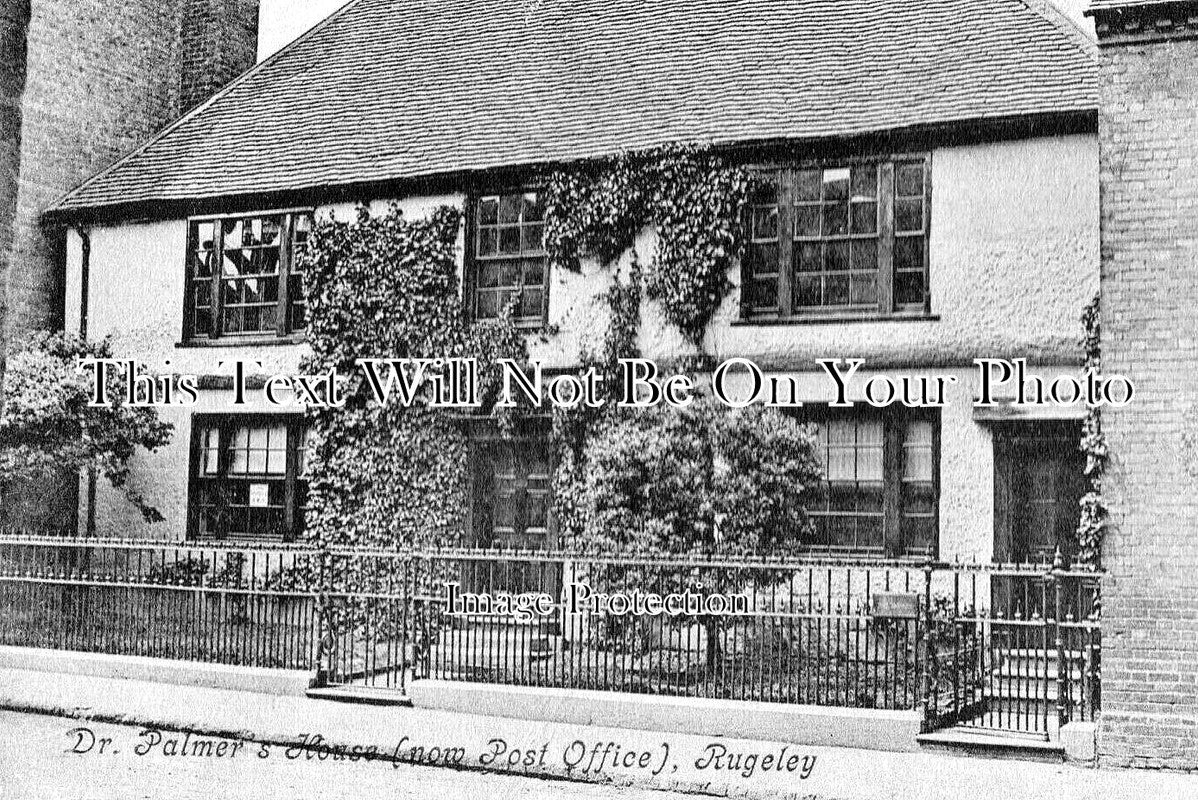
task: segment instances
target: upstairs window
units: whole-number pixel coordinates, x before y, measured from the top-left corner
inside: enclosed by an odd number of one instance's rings
[[[306,426],[300,416],[253,417],[200,415],[196,417],[193,434],[190,530],[193,538],[275,541],[293,541],[302,533],[307,502],[306,456]]]
[[[303,276],[297,255],[305,245],[312,229],[313,217],[309,211],[194,220],[190,223],[185,332],[188,339],[216,339],[224,337],[264,336],[284,336],[303,329],[306,325]]]
[[[928,313],[927,246],[929,180],[925,160],[913,159],[790,169],[763,169],[750,203],[747,222],[748,241],[742,259],[742,307],[746,318],[792,318],[855,315],[871,317]]]
[[[547,257],[543,246],[544,210],[541,197],[535,190],[478,197],[474,204],[468,268],[468,303],[473,317],[480,320],[497,319],[512,302],[514,320],[518,325],[533,327],[546,323],[548,296]]]

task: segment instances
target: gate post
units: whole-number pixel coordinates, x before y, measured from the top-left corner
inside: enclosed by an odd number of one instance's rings
[[[1061,552],[1059,546],[1055,553],[1053,566],[1050,576],[1054,591],[1054,604],[1053,617],[1050,623],[1054,626],[1055,644],[1057,655],[1057,695],[1056,706],[1058,726],[1063,727],[1066,723],[1066,696],[1067,686],[1066,675],[1068,666],[1066,658],[1062,625],[1063,595],[1063,587],[1062,583],[1064,570]]]
[[[916,624],[916,652],[921,666],[920,673],[923,719],[921,727],[924,733],[933,731],[935,724],[936,704],[933,698],[933,683],[931,673],[933,657],[931,636],[932,620],[932,567],[930,563],[924,566],[925,582],[923,618],[923,625]]]

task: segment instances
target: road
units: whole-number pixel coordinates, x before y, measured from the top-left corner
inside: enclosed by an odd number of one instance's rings
[[[662,800],[683,795],[654,791],[457,771],[373,761],[321,761],[277,748],[263,754],[260,745],[222,740],[180,741],[174,755],[166,754],[171,733],[156,741],[138,727],[103,724],[47,716],[0,712],[0,799],[127,800],[142,798],[194,800],[289,800],[347,798],[358,800],[428,800],[488,800]],[[191,755],[177,754],[186,745]]]

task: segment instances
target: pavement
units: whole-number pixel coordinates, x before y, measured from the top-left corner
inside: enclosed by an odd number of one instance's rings
[[[822,800],[958,800],[963,797],[1014,800],[1111,800],[1115,798],[1198,799],[1198,776],[920,752],[896,753],[527,721],[390,706],[350,704],[300,697],[0,668],[0,709],[40,716],[6,717],[0,729],[0,797],[199,797],[159,789],[164,764],[202,780],[228,775],[228,783],[210,783],[206,797],[340,797],[345,787],[369,789],[403,798],[399,785],[418,787],[418,797],[662,797],[661,792],[758,798],[818,798]],[[578,795],[580,784],[560,780],[583,782],[616,795]],[[59,716],[57,734],[43,715]],[[13,724],[38,733],[12,734]],[[45,787],[31,776],[45,776],[52,784]]]

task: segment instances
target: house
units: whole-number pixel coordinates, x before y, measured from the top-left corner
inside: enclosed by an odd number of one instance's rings
[[[645,357],[665,361],[702,353],[714,361],[744,357],[773,374],[794,375],[809,410],[835,399],[817,358],[863,358],[855,399],[868,376],[953,378],[942,409],[833,409],[817,415],[827,482],[812,552],[846,558],[1038,563],[1075,554],[1079,500],[1086,488],[1078,442],[1084,408],[975,404],[977,358],[1026,359],[1029,371],[1048,378],[1077,373],[1082,356],[1080,313],[1099,290],[1099,57],[1096,45],[1051,5],[1033,0],[696,0],[574,3],[483,0],[464,16],[458,3],[355,0],[130,154],[64,196],[45,216],[46,225],[65,231],[65,328],[111,338],[119,356],[202,379],[198,407],[163,411],[179,433],[169,448],[138,459],[133,484],[168,520],[150,527],[116,494],[100,490],[80,511],[83,528],[175,542],[292,540],[303,535],[304,418],[267,407],[232,409],[228,361],[258,362],[262,374],[298,373],[305,345],[302,282],[294,257],[319,217],[352,220],[360,204],[379,212],[394,203],[411,219],[447,204],[464,212],[458,242],[461,300],[475,319],[489,319],[517,291],[533,357],[553,368],[570,369],[605,325],[604,293],[616,268],[586,258],[580,272],[550,270],[539,241],[543,223],[542,170],[681,143],[699,144],[759,173],[766,188],[752,198],[745,255],[729,272],[734,285],[696,344],[647,304],[638,342]],[[502,495],[511,514],[462,531],[462,542],[548,547],[555,527],[547,497],[552,449],[548,428],[513,441],[480,443],[474,454],[477,491]],[[643,261],[651,256],[655,232],[643,229],[634,244]],[[228,503],[219,525],[210,509]]]
[[[1093,45],[1050,7],[1005,0],[976,3],[715,3],[540,5],[485,4],[466,22],[449,3],[410,7],[375,0],[358,0],[141,148],[70,193],[46,215],[67,228],[66,297],[69,330],[85,315],[89,336],[111,336],[122,356],[221,381],[221,360],[260,360],[264,373],[295,371],[305,346],[287,254],[302,242],[313,214],[351,215],[356,202],[398,203],[410,217],[443,202],[468,210],[477,237],[461,243],[467,303],[478,317],[496,314],[495,297],[526,282],[524,321],[557,331],[532,349],[549,366],[570,366],[604,311],[595,296],[607,286],[606,272],[591,262],[579,273],[548,274],[536,249],[510,288],[477,281],[476,270],[509,246],[489,230],[538,230],[536,187],[521,184],[529,168],[681,142],[706,143],[748,163],[769,163],[783,193],[759,201],[752,249],[765,255],[757,280],[763,290],[751,304],[728,296],[706,334],[704,347],[716,359],[736,356],[809,379],[809,402],[829,399],[815,359],[860,356],[872,372],[956,375],[960,380],[940,414],[855,415],[828,423],[828,452],[845,449],[833,476],[847,488],[823,543],[836,553],[1020,560],[1057,548],[1055,537],[1072,531],[1077,488],[1066,477],[1070,447],[1027,449],[1033,439],[1075,440],[1076,419],[976,419],[972,404],[974,357],[1028,358],[1041,374],[1074,370],[1078,362],[1079,312],[1097,290],[1096,75]],[[139,486],[170,520],[147,535],[197,537],[193,478],[208,480],[189,445],[217,434],[226,389],[210,389],[195,413],[171,413],[180,433],[173,447],[146,459]],[[224,434],[265,453],[297,447],[296,418],[248,419]],[[685,355],[691,346],[650,310],[640,337],[647,358]],[[994,500],[996,468],[1024,470],[1007,507],[1041,509],[1043,517],[1012,522]],[[101,529],[138,531],[139,522],[101,493],[94,512]],[[905,481],[918,488],[920,511],[883,509],[885,489]],[[215,306],[208,263],[259,262],[252,274],[223,273]],[[905,478],[885,453],[899,447],[912,458]],[[526,479],[547,471],[546,463],[522,459]],[[272,466],[266,471],[282,485],[299,479]],[[264,535],[248,521],[240,535]]]

